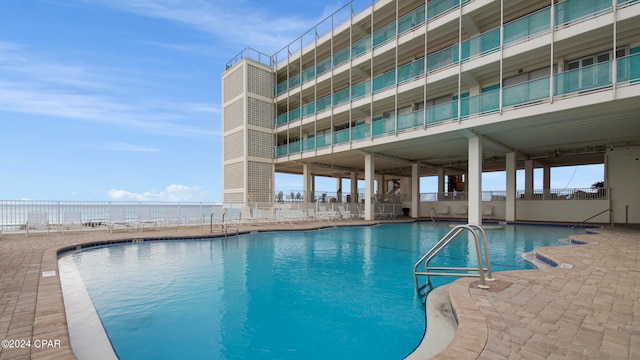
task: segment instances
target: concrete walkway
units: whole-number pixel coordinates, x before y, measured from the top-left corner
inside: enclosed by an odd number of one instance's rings
[[[546,359],[621,359],[640,358],[640,286],[640,229],[615,227],[601,230],[599,235],[582,235],[574,237],[588,244],[538,249],[539,253],[559,264],[574,264],[573,268],[554,268],[542,270],[516,271],[496,274],[497,280],[488,291],[475,288],[470,279],[460,279],[451,285],[449,292],[459,320],[458,331],[452,343],[436,359],[504,359],[511,358]],[[110,233],[100,230],[63,234],[4,234],[0,241],[0,340],[11,340],[0,347],[0,359],[75,359],[70,344],[60,283],[57,273],[57,254],[59,249],[85,243],[147,237],[192,237],[209,235],[209,226],[154,231]],[[363,220],[326,223],[260,225],[259,230],[267,230],[362,224],[372,224]],[[241,226],[240,231],[257,231],[258,227]]]

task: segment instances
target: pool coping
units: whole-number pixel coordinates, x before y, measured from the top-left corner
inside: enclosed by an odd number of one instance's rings
[[[58,271],[58,255],[62,253],[104,242],[95,240],[87,240],[52,246],[42,252],[40,268],[37,283],[35,313],[33,320],[32,339],[57,339],[61,341],[62,346],[55,348],[31,348],[28,353],[32,359],[71,359],[76,358],[71,348],[63,296]],[[447,359],[477,357],[485,347],[487,339],[487,323],[478,308],[474,303],[469,288],[474,279],[460,279],[455,281],[449,291],[452,305],[459,320],[458,330],[454,339],[444,351],[436,355],[436,359]],[[398,222],[431,221],[427,219],[404,219],[400,221],[389,220],[368,222],[353,221],[320,225],[311,223],[288,230],[295,231],[314,230],[326,228],[349,226],[367,226]],[[116,237],[105,241],[116,243],[140,241],[148,241],[159,237],[147,236],[141,237],[131,232],[112,234]],[[202,227],[198,236],[192,239],[219,238],[224,234],[207,234],[209,229]],[[243,234],[258,232],[281,231],[281,228],[258,229],[249,227]],[[184,234],[160,237],[165,240],[185,238]],[[2,359],[11,358],[11,351],[3,351],[0,355]],[[547,254],[552,260],[554,256],[544,248],[536,250]],[[56,276],[42,276],[49,271],[55,271]],[[509,272],[530,271],[538,270],[517,270]],[[66,236],[61,234],[52,236]],[[128,239],[123,241],[122,236]]]

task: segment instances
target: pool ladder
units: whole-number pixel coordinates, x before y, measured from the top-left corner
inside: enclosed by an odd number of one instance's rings
[[[486,232],[481,226],[473,224],[457,225],[452,229],[415,263],[413,268],[414,280],[416,291],[420,297],[426,296],[432,285],[430,276],[450,276],[473,277],[480,277],[480,283],[477,288],[486,289],[490,288],[486,284],[487,281],[493,281],[487,243]],[[459,235],[465,232],[466,229],[473,237],[477,254],[478,268],[452,267],[438,267],[430,266],[429,262],[437,255]],[[486,267],[484,266],[482,257],[479,234],[481,235],[483,244]],[[426,283],[420,287],[418,279],[419,276],[426,276]],[[419,271],[419,267],[424,264],[424,271]],[[463,271],[458,273],[454,271]]]
[[[225,224],[225,218],[226,214],[224,211],[222,214],[220,226],[221,226],[221,230],[224,234],[226,239],[228,236],[228,227],[226,222]],[[214,217],[215,213],[211,213],[210,218],[210,233],[213,233],[213,229]],[[238,236],[239,232],[238,227],[236,223],[232,223],[235,227],[235,233],[236,237]]]

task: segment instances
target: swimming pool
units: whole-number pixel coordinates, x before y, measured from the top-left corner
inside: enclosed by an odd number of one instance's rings
[[[399,359],[412,352],[422,338],[425,324],[424,311],[413,289],[412,264],[450,229],[447,224],[419,223],[333,228],[314,231],[259,233],[229,239],[150,241],[94,248],[70,254],[90,295],[115,351],[121,359],[160,358],[255,359],[309,359],[344,358]],[[572,233],[571,229],[556,227],[507,226],[501,230],[488,231],[493,271],[532,268],[519,255],[536,247],[560,244],[556,241]],[[455,265],[465,264],[476,253],[465,238],[455,242],[441,254],[440,260]],[[452,279],[436,278],[439,284]]]

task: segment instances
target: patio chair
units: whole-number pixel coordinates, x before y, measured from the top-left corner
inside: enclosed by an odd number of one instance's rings
[[[108,226],[109,232],[113,232],[114,227],[119,226],[124,227],[127,231],[131,231],[133,227],[132,221],[126,219],[125,209],[121,207],[110,207],[110,216]]]
[[[78,230],[83,231],[83,224],[81,218],[81,213],[77,211],[65,211],[63,214],[63,234],[66,230],[70,230],[74,229]]]
[[[456,215],[461,216],[467,216],[468,214],[468,206],[466,205],[460,205],[456,212]]]
[[[180,219],[178,213],[178,209],[176,208],[169,208],[165,210],[165,217],[163,223],[164,226],[168,226],[169,227],[173,225],[177,227],[180,226]]]
[[[447,205],[441,205],[437,207],[436,212],[436,213],[438,216],[443,215],[448,215],[449,213],[449,206]]]
[[[345,209],[343,205],[339,205],[338,208],[340,216],[342,219],[351,220],[358,216],[357,215],[357,214],[352,213],[349,211]]]
[[[483,219],[484,217],[491,218],[493,215],[493,205],[484,205],[482,209],[482,215]]]
[[[46,229],[48,235],[50,230],[50,225],[49,221],[48,212],[29,212],[28,214],[26,228],[26,236],[30,235],[29,234],[29,230],[31,229],[35,230],[40,229]]]
[[[159,230],[158,221],[152,218],[151,209],[148,207],[137,207],[137,228],[142,231],[146,227],[150,227],[152,230],[158,228]]]
[[[320,213],[321,215],[321,219],[328,221],[332,221],[338,218],[339,214],[340,213],[330,210],[327,209],[326,206],[319,206]]]

